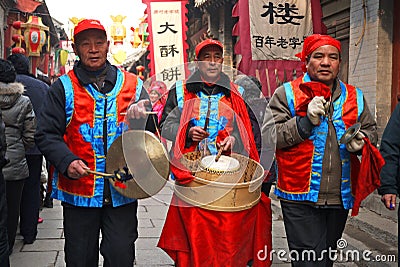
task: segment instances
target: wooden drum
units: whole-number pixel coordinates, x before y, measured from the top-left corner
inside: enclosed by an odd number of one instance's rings
[[[185,154],[182,162],[192,173],[195,178],[191,183],[183,184],[176,183],[174,189],[177,196],[186,202],[192,205],[211,210],[231,212],[245,210],[251,208],[259,202],[261,195],[261,187],[264,176],[264,169],[259,163],[247,157],[237,154],[231,154],[231,157],[223,156],[215,163],[214,156],[207,156],[201,159],[201,152],[197,151]]]

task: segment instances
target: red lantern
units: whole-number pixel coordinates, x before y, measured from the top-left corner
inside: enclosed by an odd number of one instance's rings
[[[22,22],[20,21],[15,21],[12,23],[12,27],[18,30],[22,27],[21,26]]]
[[[143,80],[144,80],[144,77],[143,72],[145,69],[145,67],[141,65],[140,65],[136,67],[136,69],[138,73],[137,75]]]
[[[12,54],[25,54],[25,49],[21,47],[16,47],[12,48]]]
[[[142,73],[145,69],[145,67],[141,65],[140,65],[136,67],[137,72],[138,70],[139,75],[143,74]]]
[[[23,36],[19,34],[13,34],[12,36],[12,40],[16,43],[18,43],[20,45],[23,39]]]
[[[22,22],[20,21],[15,21],[12,23],[12,27],[16,29],[16,33],[12,35],[12,39],[15,43],[16,46],[12,49],[12,53],[14,54],[19,53],[24,54],[25,52],[25,50],[21,47],[24,40],[24,38],[21,34]]]

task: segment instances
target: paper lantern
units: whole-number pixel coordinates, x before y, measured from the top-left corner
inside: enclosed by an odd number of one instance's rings
[[[138,33],[140,38],[142,42],[142,47],[145,47],[149,45],[149,42],[147,41],[149,34],[147,31],[148,25],[148,23],[142,22],[139,25],[139,33]]]
[[[118,49],[118,52],[113,54],[113,59],[115,60],[116,64],[120,65],[121,64],[126,60],[127,56],[126,52],[125,51],[120,49],[119,51]]]
[[[73,42],[74,41],[73,36],[74,29],[80,21],[84,20],[84,18],[72,17],[73,18],[69,18],[69,21],[73,23],[73,27],[71,27],[70,32],[70,38]]]
[[[131,42],[132,46],[135,48],[139,47],[139,45],[140,45],[142,41],[139,35],[139,28],[130,27],[132,28],[130,28],[133,32],[133,37],[130,42]]]
[[[113,15],[110,16],[113,21],[113,23],[110,28],[110,35],[113,40],[115,45],[122,44],[123,44],[123,41],[126,36],[126,28],[122,23],[122,21],[127,17],[122,15],[112,16]]]
[[[16,28],[16,33],[12,35],[12,39],[15,43],[15,47],[12,49],[12,53],[15,54],[19,54],[17,53],[23,54],[25,53],[25,49],[22,48],[22,43],[24,40],[24,38],[21,33],[21,28],[22,22],[20,21],[14,21],[12,24],[12,26],[15,30]]]
[[[67,63],[69,53],[68,50],[66,50],[62,49],[62,51],[61,49],[59,53],[60,61],[60,65],[63,66]]]
[[[22,29],[21,28],[21,26],[22,22],[20,21],[15,21],[12,23],[12,27],[18,30]]]
[[[12,48],[11,52],[13,53],[11,54],[25,54],[25,49],[21,47],[16,47]]]
[[[34,16],[30,16],[27,22],[21,24],[21,27],[25,29],[24,32],[24,37],[26,46],[28,53],[29,56],[40,56],[41,51],[42,47],[46,42],[46,40],[47,40],[45,31],[49,31],[49,27],[45,26],[42,22],[42,18],[40,17]]]
[[[24,39],[22,35],[20,34],[14,34],[12,35],[12,39],[17,45],[21,46],[21,44]]]

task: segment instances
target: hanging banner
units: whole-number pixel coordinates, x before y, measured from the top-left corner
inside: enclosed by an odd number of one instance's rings
[[[298,60],[294,55],[301,51],[302,45],[305,38],[313,33],[313,27],[311,9],[311,0],[258,0],[256,1],[249,1],[250,23],[250,30],[252,57],[253,60]]]
[[[238,0],[232,11],[232,16],[238,19],[232,30],[232,35],[238,37],[238,40],[234,47],[235,54],[240,56],[237,66],[238,70],[247,75],[255,76],[261,81],[263,94],[271,97],[275,90],[282,82],[289,81],[295,77],[294,72],[297,78],[303,74],[302,67],[303,63],[294,55],[301,51],[303,43],[304,37],[314,33],[321,33],[326,34],[326,28],[322,22],[322,11],[320,0],[301,0],[295,1],[289,0],[285,1],[270,0],[272,1],[260,0]],[[303,27],[302,23],[308,25]]]
[[[150,76],[156,75],[156,80],[163,81],[169,89],[176,81],[185,79],[185,64],[187,61],[187,54],[186,33],[187,29],[186,22],[186,16],[187,10],[186,8],[187,0],[177,1],[163,1],[161,0],[151,1],[143,0],[147,6],[149,38],[150,62]]]

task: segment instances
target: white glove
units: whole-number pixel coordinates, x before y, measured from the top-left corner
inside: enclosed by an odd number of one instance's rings
[[[319,125],[320,123],[320,116],[324,115],[325,113],[325,108],[324,104],[326,104],[326,101],[323,96],[317,96],[313,98],[308,105],[307,110],[307,116],[310,120],[313,125]]]
[[[356,152],[362,149],[365,143],[363,139],[365,136],[362,132],[358,132],[357,135],[346,144],[346,147],[349,152]]]

